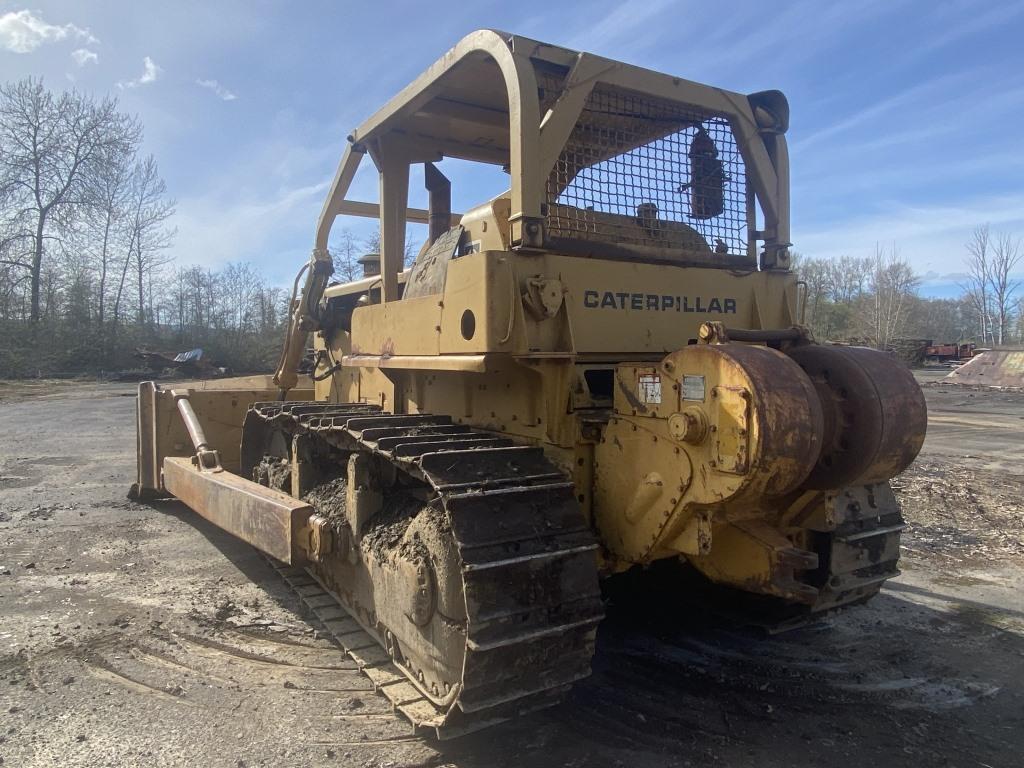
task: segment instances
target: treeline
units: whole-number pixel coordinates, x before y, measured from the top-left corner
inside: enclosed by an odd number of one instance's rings
[[[140,324],[150,321],[154,294],[152,276],[165,262],[162,255],[174,233],[166,225],[174,210],[153,157],[139,157],[142,130],[136,119],[118,111],[115,98],[97,101],[72,91],[56,95],[45,89],[41,81],[30,79],[0,86],[0,255],[5,272],[4,289],[0,297],[0,317],[35,322],[52,320],[75,304],[90,302],[90,316],[102,323],[118,323],[130,318]]]
[[[41,80],[31,78],[0,86],[0,377],[114,372],[143,368],[135,353],[138,347],[171,353],[201,347],[207,360],[236,372],[267,371],[276,363],[287,317],[291,286],[272,286],[252,263],[238,262],[216,270],[174,264],[168,252],[176,233],[172,224],[175,207],[153,157],[141,155],[142,128],[137,119],[122,112],[115,97],[96,98],[73,90],[58,93],[48,90]],[[361,275],[360,255],[378,250],[378,237],[362,241],[343,229],[335,239],[336,280],[351,280]]]
[[[140,155],[142,128],[136,119],[119,111],[116,98],[96,99],[72,90],[57,94],[46,89],[40,80],[28,79],[0,86],[0,335],[0,375],[11,376],[126,370],[142,365],[134,356],[137,346],[174,351],[201,346],[210,360],[237,370],[265,369],[275,359],[288,299],[283,288],[269,285],[252,265],[238,262],[216,271],[174,265],[166,252],[176,234],[171,224],[175,208],[153,157]]]
[[[1006,233],[992,234],[987,224],[977,228],[965,248],[968,273],[959,284],[960,294],[957,298],[926,298],[919,295],[921,278],[895,248],[877,247],[873,257],[860,258],[847,256],[831,259],[795,256],[796,268],[806,287],[806,321],[816,339],[867,344],[882,349],[901,349],[914,340],[930,339],[936,343],[974,341],[980,346],[1021,343],[1024,338],[1024,297],[1020,297],[1019,282],[1012,278],[1024,255],[1019,238]]]
[[[162,297],[157,276],[167,263],[164,253],[175,233],[167,224],[175,211],[153,157],[140,155],[142,128],[136,119],[120,111],[115,98],[94,99],[74,91],[56,94],[46,89],[41,80],[31,79],[0,85],[0,322],[5,343],[0,348],[0,371],[9,376],[64,367],[97,369],[119,360],[120,344],[152,338],[157,330],[154,309]]]
[[[207,361],[240,372],[270,370],[276,361],[286,320],[291,287],[271,285],[251,263],[232,263],[218,270],[174,264],[168,253],[176,233],[172,225],[175,207],[153,157],[141,155],[142,127],[136,119],[120,111],[116,98],[96,98],[72,90],[56,94],[32,78],[0,85],[0,377],[125,371],[142,367],[134,352],[138,346],[171,353],[202,346]],[[970,338],[983,345],[1022,341],[1024,315],[1014,275],[1023,256],[1019,238],[983,227],[976,230],[965,252],[967,274],[958,299],[927,299],[919,297],[920,278],[894,248],[879,248],[873,258],[796,258],[796,267],[806,284],[807,320],[818,340],[848,340],[890,349],[909,337],[947,342]],[[343,229],[334,238],[335,280],[346,281],[361,277],[360,256],[379,249],[378,237],[362,241]],[[417,237],[407,235],[406,264],[412,260]]]
[[[1024,299],[1017,296],[1020,282],[1012,278],[1024,256],[1020,238],[1005,232],[992,233],[988,224],[976,228],[966,246],[968,275],[962,286],[963,294],[975,332],[983,345],[988,344],[1020,343],[1024,332]]]

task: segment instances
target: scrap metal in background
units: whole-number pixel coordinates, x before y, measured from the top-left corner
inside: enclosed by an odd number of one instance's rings
[[[194,378],[210,378],[230,375],[230,371],[225,367],[214,365],[205,357],[201,348],[195,348],[188,351],[176,353],[167,353],[150,350],[144,347],[136,348],[135,357],[141,359],[152,371],[159,372],[167,369],[171,369],[182,375]]]
[[[940,364],[957,363],[971,359],[978,350],[976,344],[969,342],[938,344],[929,343],[924,356],[924,362],[928,364]]]

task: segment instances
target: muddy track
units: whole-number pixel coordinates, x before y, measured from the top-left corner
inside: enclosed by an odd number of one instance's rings
[[[448,416],[381,414],[361,405],[274,402],[253,404],[245,418],[242,467],[262,476],[264,463],[255,462],[267,444],[292,443],[302,437],[342,451],[342,467],[354,453],[377,457],[427,489],[432,496],[425,510],[397,499],[398,507],[374,517],[360,534],[358,562],[416,561],[420,554],[402,549],[415,543],[403,537],[414,515],[418,524],[433,516],[457,552],[457,569],[437,591],[458,590],[465,616],[459,649],[432,644],[436,631],[428,622],[422,634],[403,616],[390,626],[382,620],[382,607],[402,596],[378,594],[384,585],[372,580],[386,571],[345,563],[347,556],[334,558],[342,569],[328,561],[311,565],[307,574],[285,570],[283,575],[396,708],[418,728],[429,729],[439,738],[450,738],[558,703],[573,683],[589,675],[596,627],[603,615],[596,570],[596,542],[576,502],[573,487],[537,447],[517,446],[510,440],[457,424]],[[456,676],[430,681],[436,658]],[[369,604],[352,585],[359,578],[370,579]],[[349,612],[348,620],[319,613],[340,606]],[[436,561],[425,579],[431,583],[445,572]],[[324,473],[336,473],[338,458],[332,456]]]

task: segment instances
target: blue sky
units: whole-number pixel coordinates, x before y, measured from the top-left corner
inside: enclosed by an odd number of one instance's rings
[[[216,266],[239,258],[255,262],[273,281],[286,282],[307,256],[319,210],[348,132],[460,38],[477,27],[495,27],[743,92],[779,87],[789,97],[794,249],[813,256],[871,255],[877,242],[895,245],[927,279],[924,293],[942,294],[955,287],[970,230],[980,222],[1024,237],[1024,2],[929,1],[840,2],[614,2],[374,2],[34,2],[28,5],[0,0],[0,73],[5,80],[41,75],[52,88],[76,87],[96,94],[113,93],[146,124],[146,150],[154,153],[177,205],[175,255],[183,262]],[[460,187],[456,174],[455,205],[463,208],[494,192],[475,175]],[[358,178],[356,197],[374,199],[373,173]],[[363,234],[369,223],[353,219],[337,223]]]

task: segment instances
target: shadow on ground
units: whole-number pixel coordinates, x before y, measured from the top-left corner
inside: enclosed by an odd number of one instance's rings
[[[609,600],[607,618],[600,628],[592,677],[578,684],[564,704],[489,730],[447,742],[423,741],[435,754],[431,762],[470,768],[573,766],[692,766],[718,763],[731,766],[819,766],[839,760],[880,766],[1008,765],[1006,756],[1024,752],[1024,637],[1006,624],[1022,618],[1022,612],[959,599],[917,586],[896,582],[869,604],[849,609],[800,629],[777,635],[740,628],[697,609],[659,579],[630,585],[633,591]],[[261,580],[282,607],[303,612],[260,558],[239,553],[238,542],[173,501],[165,507],[201,532],[250,578]],[[921,604],[921,599],[943,604],[944,610]]]

